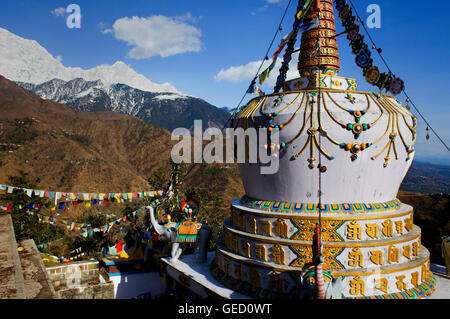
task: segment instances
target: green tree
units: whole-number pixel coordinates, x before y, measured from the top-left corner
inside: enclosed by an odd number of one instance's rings
[[[65,235],[65,231],[62,229],[49,224],[39,222],[39,220],[37,216],[27,214],[27,210],[26,205],[40,204],[49,207],[50,205],[49,199],[36,196],[34,194],[30,197],[23,191],[15,188],[12,193],[0,194],[0,202],[4,205],[12,205],[13,207],[10,211],[13,223],[15,235],[18,241],[26,239],[34,239],[36,244],[46,243],[60,238]],[[12,186],[31,189],[38,189],[38,185],[30,180],[25,172],[19,171],[19,176],[8,176],[8,184]]]
[[[154,170],[153,175],[148,178],[148,180],[149,184],[156,190],[160,190],[164,189],[167,185],[168,181],[168,173],[166,169],[159,167]]]

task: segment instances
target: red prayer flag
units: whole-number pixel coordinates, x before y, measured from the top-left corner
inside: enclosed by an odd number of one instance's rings
[[[320,11],[321,6],[321,2],[320,0],[316,0],[315,2],[315,6],[314,10],[316,11]]]
[[[123,250],[122,243],[121,241],[115,245],[117,252],[121,252]]]

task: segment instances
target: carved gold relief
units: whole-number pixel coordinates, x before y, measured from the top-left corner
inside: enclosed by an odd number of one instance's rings
[[[285,252],[281,245],[277,244],[276,243],[273,247],[272,245],[272,261],[279,264],[285,265]]]
[[[350,289],[349,291],[350,295],[364,295],[364,281],[361,280],[359,276],[355,276],[350,282]]]
[[[395,224],[395,228],[397,233],[401,235],[403,234],[403,221],[399,220],[401,221],[396,221]]]
[[[363,257],[361,251],[358,249],[360,248],[353,248],[352,251],[349,252],[348,257],[348,265],[352,267],[363,267],[363,265],[362,261]]]
[[[266,220],[260,220],[261,225],[261,229],[269,236],[272,236],[272,226],[270,221]]]
[[[243,241],[241,243],[241,248],[243,252],[243,255],[248,258],[251,258],[251,246],[249,242]]]
[[[414,256],[418,256],[418,242],[414,242],[412,245],[412,255]]]
[[[374,239],[378,239],[379,235],[378,236],[379,229],[377,224],[366,224],[366,233],[370,238]]]
[[[292,251],[296,254],[298,258],[291,262],[288,266],[295,267],[302,267],[306,264],[311,263],[313,259],[312,246],[295,245],[290,246]],[[343,247],[323,247],[322,256],[324,257],[324,261],[330,268],[335,269],[342,269],[346,268],[335,258],[341,254],[344,249]]]
[[[428,270],[425,264],[423,264],[421,270],[421,277],[422,281],[426,281],[424,280],[426,279],[428,274]]]
[[[413,217],[411,213],[411,216],[407,219],[405,219],[405,228],[407,231],[411,231],[413,227]]]
[[[275,230],[280,237],[284,238],[288,238],[288,225],[285,220],[284,220],[280,218],[274,222],[275,228]]]
[[[405,246],[403,246],[403,256],[409,259],[411,258],[411,246],[407,245]]]
[[[252,232],[250,233],[256,234],[257,232],[257,228],[256,219],[254,218],[249,218],[248,221],[249,232]]]
[[[375,278],[375,288],[385,293],[387,293],[388,289],[388,280],[385,278]]]
[[[413,286],[418,286],[419,277],[419,273],[417,271],[412,273],[411,274],[411,284],[415,285]]]
[[[291,220],[292,224],[299,230],[296,233],[292,235],[291,240],[305,240],[312,241],[315,233],[315,226],[316,228],[317,219],[307,219],[295,218]],[[337,229],[345,222],[344,221],[332,220],[321,220],[321,237],[322,241],[335,241],[342,242],[345,240],[337,233]]]
[[[388,249],[388,263],[392,263],[397,262],[398,264],[399,260],[399,249],[394,247],[393,245],[390,245]]]
[[[421,248],[421,233],[419,236],[419,239],[417,243],[418,243],[418,251],[420,254]]]
[[[382,251],[371,251],[370,254],[370,259],[373,263],[377,265],[381,265],[383,264],[382,255]]]
[[[393,233],[392,226],[392,221],[388,219],[389,220],[384,221],[382,224],[383,227],[382,230],[383,235],[387,237],[392,237]]]
[[[256,244],[254,245],[255,257],[256,257],[265,261],[267,261],[267,256],[266,247],[264,245],[260,244]]]
[[[361,238],[361,228],[357,221],[352,221],[347,227],[347,239],[354,240],[360,240]]]
[[[274,290],[279,290],[277,291],[283,292],[283,281],[280,273],[276,271],[271,271],[273,272],[269,273],[270,281],[270,288]]]
[[[397,289],[400,289],[398,290],[402,291],[406,289],[406,283],[403,282],[403,281],[405,277],[405,275],[400,275],[402,276],[396,276],[395,278],[397,279],[396,283]]]

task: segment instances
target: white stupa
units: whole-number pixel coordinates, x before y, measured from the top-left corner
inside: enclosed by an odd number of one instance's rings
[[[317,269],[314,235],[318,224],[322,248],[321,253],[325,288],[333,298],[420,298],[430,295],[437,283],[430,269],[430,253],[421,244],[421,229],[413,224],[413,207],[400,202],[396,197],[401,183],[414,159],[417,121],[414,115],[392,96],[379,93],[358,92],[355,79],[338,76],[339,64],[332,0],[320,0],[311,7],[305,17],[305,22],[319,16],[319,26],[303,33],[299,59],[299,78],[286,82],[281,75],[281,88],[275,93],[256,97],[234,116],[231,126],[246,128],[265,128],[268,135],[278,130],[280,143],[271,147],[280,158],[278,173],[265,175],[260,172],[261,165],[245,163],[240,168],[246,195],[231,202],[231,217],[224,222],[224,234],[217,244],[218,248],[210,271],[216,281],[238,295],[256,298],[295,298],[308,295],[306,281],[317,286]],[[373,68],[366,72],[366,78],[375,85],[386,80]],[[338,6],[341,16],[349,13],[344,1],[340,0]],[[340,286],[332,292],[332,281],[340,278]]]

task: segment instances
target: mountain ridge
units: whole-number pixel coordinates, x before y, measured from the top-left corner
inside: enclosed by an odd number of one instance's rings
[[[170,130],[180,127],[187,128],[192,131],[194,120],[203,120],[203,127],[216,127],[221,128],[231,115],[199,98],[168,92],[148,92],[133,88],[125,84],[117,84],[106,86],[101,80],[89,81],[79,78],[68,81],[64,81],[60,79],[55,79],[39,84],[16,82],[19,86],[35,93],[42,98],[65,104],[73,109],[92,112],[99,111],[112,111],[137,117],[149,123],[164,127]]]
[[[12,33],[5,29],[0,28],[0,74],[11,80],[15,81],[35,84],[39,84],[57,78],[65,81],[69,81],[75,78],[82,78],[88,81],[102,80],[106,86],[118,83],[126,84],[130,86],[144,91],[155,92],[168,92],[181,94],[174,86],[169,83],[156,84],[151,81],[143,75],[138,73],[121,61],[117,61],[111,65],[104,64],[86,70],[78,67],[65,67],[60,60],[54,57],[42,46],[37,41],[22,38]]]

